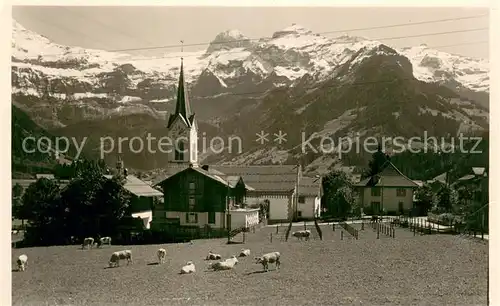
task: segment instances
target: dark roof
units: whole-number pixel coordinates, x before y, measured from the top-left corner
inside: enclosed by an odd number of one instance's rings
[[[241,179],[247,190],[253,190],[253,188],[247,184],[241,176],[226,176],[222,177],[217,173],[213,173],[205,170],[200,167],[196,167],[182,168],[176,168],[177,171],[172,175],[163,175],[165,178],[155,184],[157,185],[164,181],[169,179],[176,175],[181,173],[185,171],[192,170],[197,172],[205,176],[222,184],[231,188],[234,188]]]
[[[360,187],[418,187],[418,185],[399,171],[389,160],[384,165],[382,171],[378,174],[374,176],[365,179],[354,185]]]
[[[184,121],[187,126],[191,127],[193,123],[194,119],[194,115],[191,111],[188,94],[186,89],[186,85],[184,80],[183,65],[182,58],[181,63],[179,81],[178,86],[176,106],[174,114],[171,114],[168,120],[167,128],[170,128],[173,123],[178,116]]]

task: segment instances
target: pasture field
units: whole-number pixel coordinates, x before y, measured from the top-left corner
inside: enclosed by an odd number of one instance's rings
[[[26,272],[12,272],[13,305],[340,305],[344,304],[384,305],[470,305],[486,304],[487,282],[488,245],[460,237],[445,235],[413,235],[408,230],[398,229],[395,238],[382,236],[378,240],[372,230],[366,227],[360,234],[359,240],[354,240],[345,232],[344,240],[340,241],[340,227],[334,233],[331,228],[324,226],[324,240],[299,241],[292,236],[287,243],[275,238],[271,244],[269,237],[271,232],[276,232],[275,228],[264,228],[253,234],[247,234],[247,243],[226,245],[226,239],[197,240],[192,244],[149,245],[131,246],[105,246],[101,249],[83,250],[77,246],[39,247],[12,250],[12,264],[20,254],[28,254],[28,264]],[[210,250],[226,258],[238,254],[241,248],[249,248],[253,254],[248,258],[242,258],[234,270],[214,272],[207,272],[208,262],[204,258]],[[270,251],[281,251],[281,269],[276,272],[274,264],[270,264],[270,271],[262,274],[262,265],[255,263],[254,257]],[[111,252],[123,249],[132,249],[134,263],[128,267],[123,260],[118,268],[107,268]],[[179,275],[180,268],[189,260],[194,262],[197,271],[193,274]],[[166,264],[157,265],[156,250],[161,247],[167,250]]]

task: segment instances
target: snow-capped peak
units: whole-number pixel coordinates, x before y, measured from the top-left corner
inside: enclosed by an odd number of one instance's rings
[[[300,25],[294,24],[292,24],[292,25],[274,33],[272,36],[273,40],[274,39],[282,37],[289,35],[310,35],[314,32]]]
[[[252,46],[250,39],[243,34],[238,30],[232,29],[234,30],[227,30],[220,33],[214,38],[210,44],[207,50],[207,54],[211,53],[215,51],[226,50],[236,48],[247,48]]]
[[[236,29],[231,29],[233,30],[227,30],[218,34],[221,35],[219,36],[226,37],[229,41],[231,38],[236,39],[248,39],[242,32]]]

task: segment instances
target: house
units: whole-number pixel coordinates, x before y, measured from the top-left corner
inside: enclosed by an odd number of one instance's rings
[[[413,210],[413,197],[414,191],[419,185],[400,172],[389,160],[383,166],[381,172],[371,177],[366,178],[355,185],[359,193],[359,198],[360,204],[366,214],[379,214],[383,212],[392,212],[401,213]]]
[[[203,227],[208,225],[213,228],[231,228],[227,225],[234,224],[226,217],[235,210],[234,209],[245,201],[246,192],[252,188],[246,185],[241,177],[237,177],[223,178],[208,171],[208,169],[192,165],[187,168],[165,179],[157,185],[163,189],[164,203],[155,205],[153,224],[155,228],[160,228],[165,225],[172,224],[179,226],[184,226]],[[244,216],[245,223],[248,219]],[[254,209],[250,212],[254,215]],[[253,226],[252,220],[248,220]]]
[[[130,205],[132,213],[131,216],[135,218],[140,218],[143,222],[145,228],[148,230],[153,219],[153,209],[160,201],[161,197],[163,197],[163,193],[155,189],[147,183],[134,176],[127,173],[122,160],[119,157],[116,166],[117,173],[122,173],[125,181],[123,187],[132,197],[131,200]],[[111,179],[114,175],[104,175],[107,179]]]
[[[165,197],[164,208],[158,207],[159,215],[163,214],[165,208],[177,214],[176,209],[188,206],[188,197],[182,198],[183,203],[169,203],[169,201],[181,201],[178,197],[169,198],[171,193],[167,188],[174,188],[175,192],[186,193],[188,189],[187,185],[177,186],[166,180],[187,169],[196,169],[189,172],[197,171],[201,175],[233,185],[235,184],[234,180],[241,180],[246,190],[245,202],[240,204],[257,205],[267,200],[269,204],[269,223],[288,221],[292,219],[297,219],[299,214],[304,218],[314,218],[314,213],[320,205],[321,183],[316,180],[312,181],[303,176],[301,165],[259,166],[203,166],[202,171],[198,162],[197,139],[198,132],[195,114],[191,110],[188,94],[185,88],[183,65],[181,60],[180,73],[175,111],[169,116],[166,126],[166,136],[177,146],[169,150],[168,163],[163,174],[153,179],[153,186],[162,186]],[[207,201],[215,205],[219,205],[213,198],[226,197],[226,192],[219,188],[215,188],[221,193],[206,195],[212,198],[204,199],[200,198],[199,201]],[[204,209],[213,209],[205,204]],[[299,205],[299,198],[305,202]],[[303,178],[305,183],[300,183]],[[188,175],[186,171],[183,175]]]

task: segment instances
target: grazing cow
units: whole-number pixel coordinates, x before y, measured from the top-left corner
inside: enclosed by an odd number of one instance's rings
[[[220,254],[216,254],[211,252],[213,251],[209,251],[209,253],[206,258],[206,260],[220,260],[222,258]]]
[[[250,256],[250,250],[248,249],[242,249],[239,255],[239,257],[246,257]]]
[[[132,263],[132,254],[131,250],[121,250],[123,251],[119,251],[112,253],[109,263],[109,267],[118,267],[119,265],[119,261],[123,259],[126,259],[127,261],[127,265],[130,263]]]
[[[111,246],[111,241],[112,241],[111,237],[107,236],[108,237],[103,237],[99,239],[99,242],[98,247],[100,247],[102,245],[106,244],[110,246]]]
[[[159,250],[158,248],[157,255],[159,264],[160,264],[164,263],[166,255],[166,250],[162,248],[160,248]]]
[[[28,258],[27,255],[23,254],[19,256],[17,260],[18,271],[25,271],[26,265],[27,267],[27,262]]]
[[[216,262],[209,265],[209,269],[213,269],[214,271],[227,270],[233,269],[234,267],[238,262],[236,256],[232,256],[232,257],[223,261]]]
[[[262,264],[265,271],[267,272],[268,270],[268,264],[271,263],[275,263],[276,265],[276,269],[279,270],[280,266],[280,253],[278,252],[272,252],[263,255],[260,257],[255,257],[257,265],[259,263],[261,263]]]
[[[94,238],[90,237],[86,237],[88,238],[85,238],[82,245],[82,249],[84,249],[86,247],[92,248],[92,247],[94,244]]]
[[[194,273],[195,271],[195,266],[192,261],[188,261],[186,265],[181,268],[180,274],[185,274]]]
[[[311,236],[311,231],[309,230],[300,230],[302,231],[297,231],[292,233],[292,236],[296,237],[301,240],[304,238],[306,239],[304,240],[309,240],[310,234]]]

